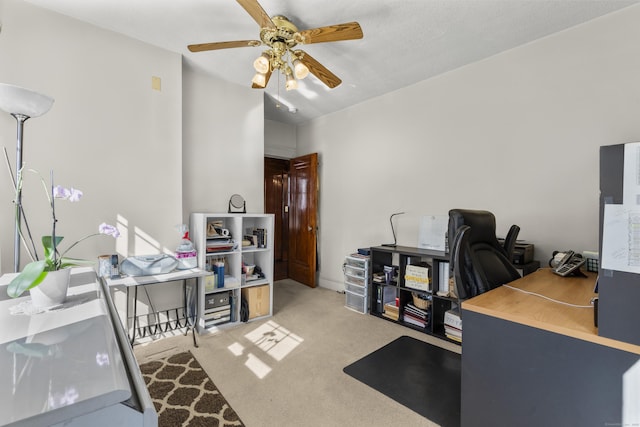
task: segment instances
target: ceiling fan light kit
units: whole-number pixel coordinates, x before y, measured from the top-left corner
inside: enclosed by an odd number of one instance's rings
[[[294,73],[296,78],[299,79],[303,79],[308,76],[309,72],[309,70],[300,60],[296,58],[293,62],[294,68]]]
[[[266,85],[266,74],[264,73],[257,72],[252,79],[252,83],[256,86],[264,88]]]
[[[264,52],[255,60],[253,65],[254,65],[255,70],[259,73],[264,74],[269,70],[270,64],[270,58],[267,52]]]
[[[189,45],[188,49],[192,52],[198,52],[231,48],[265,46],[269,47],[253,63],[256,73],[252,79],[252,88],[265,88],[269,81],[272,72],[278,70],[286,77],[285,89],[290,90],[298,89],[298,80],[304,79],[310,72],[331,89],[341,84],[341,80],[325,67],[305,52],[301,50],[293,50],[298,44],[307,44],[361,39],[363,35],[360,25],[356,22],[334,25],[300,31],[287,17],[280,15],[269,17],[257,0],[236,0],[247,11],[260,27],[260,40],[249,40],[208,43]]]

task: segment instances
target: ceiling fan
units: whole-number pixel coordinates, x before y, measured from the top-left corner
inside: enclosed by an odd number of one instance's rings
[[[360,25],[356,22],[352,22],[322,27],[300,31],[288,18],[279,15],[271,17],[267,14],[257,0],[236,0],[260,26],[260,40],[247,40],[205,43],[188,45],[188,49],[192,52],[197,52],[230,48],[267,46],[268,48],[253,62],[256,73],[252,80],[252,88],[265,88],[273,71],[280,70],[286,77],[286,90],[297,89],[297,79],[304,79],[310,72],[331,89],[341,84],[342,80],[303,50],[293,48],[300,44],[307,44],[350,40],[364,38]]]

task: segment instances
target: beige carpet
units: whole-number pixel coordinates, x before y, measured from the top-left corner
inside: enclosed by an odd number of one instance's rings
[[[141,371],[158,415],[158,427],[235,426],[245,426],[190,352],[183,352],[144,363],[140,367]]]
[[[134,346],[134,353],[140,364],[184,351],[190,351],[247,427],[261,427],[286,426],[305,427],[346,426],[350,427],[371,426],[437,426],[433,422],[344,373],[343,368],[401,336],[408,335],[460,353],[460,346],[433,338],[425,334],[370,315],[361,314],[345,308],[345,295],[325,288],[312,289],[291,280],[285,280],[274,283],[274,315],[270,318],[224,328],[198,337],[199,347],[193,348],[192,337],[179,335]],[[403,363],[400,359],[388,363]]]

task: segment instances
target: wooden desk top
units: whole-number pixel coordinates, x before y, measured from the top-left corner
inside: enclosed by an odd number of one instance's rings
[[[591,306],[587,308],[574,307],[550,301],[542,297],[525,293],[503,286],[463,302],[462,309],[479,313],[591,342],[629,352],[640,354],[640,346],[599,336],[594,325],[594,311],[590,301],[596,295],[593,291],[596,278],[595,273],[587,273],[588,278],[572,277],[562,277],[555,274],[548,268],[543,268],[509,284],[509,286],[542,295],[549,298],[580,306]]]

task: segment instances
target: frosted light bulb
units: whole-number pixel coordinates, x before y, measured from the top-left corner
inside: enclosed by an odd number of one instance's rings
[[[263,54],[256,59],[253,64],[255,70],[259,73],[266,73],[269,69],[269,59],[266,54],[263,53]]]
[[[266,75],[263,73],[257,72],[254,76],[252,80],[252,82],[256,85],[264,88],[266,85]]]
[[[299,79],[303,79],[309,74],[309,70],[306,65],[305,65],[298,59],[297,59],[293,61],[295,78]]]
[[[287,91],[296,89],[298,88],[298,84],[294,77],[290,74],[287,77],[286,83],[285,87]]]

